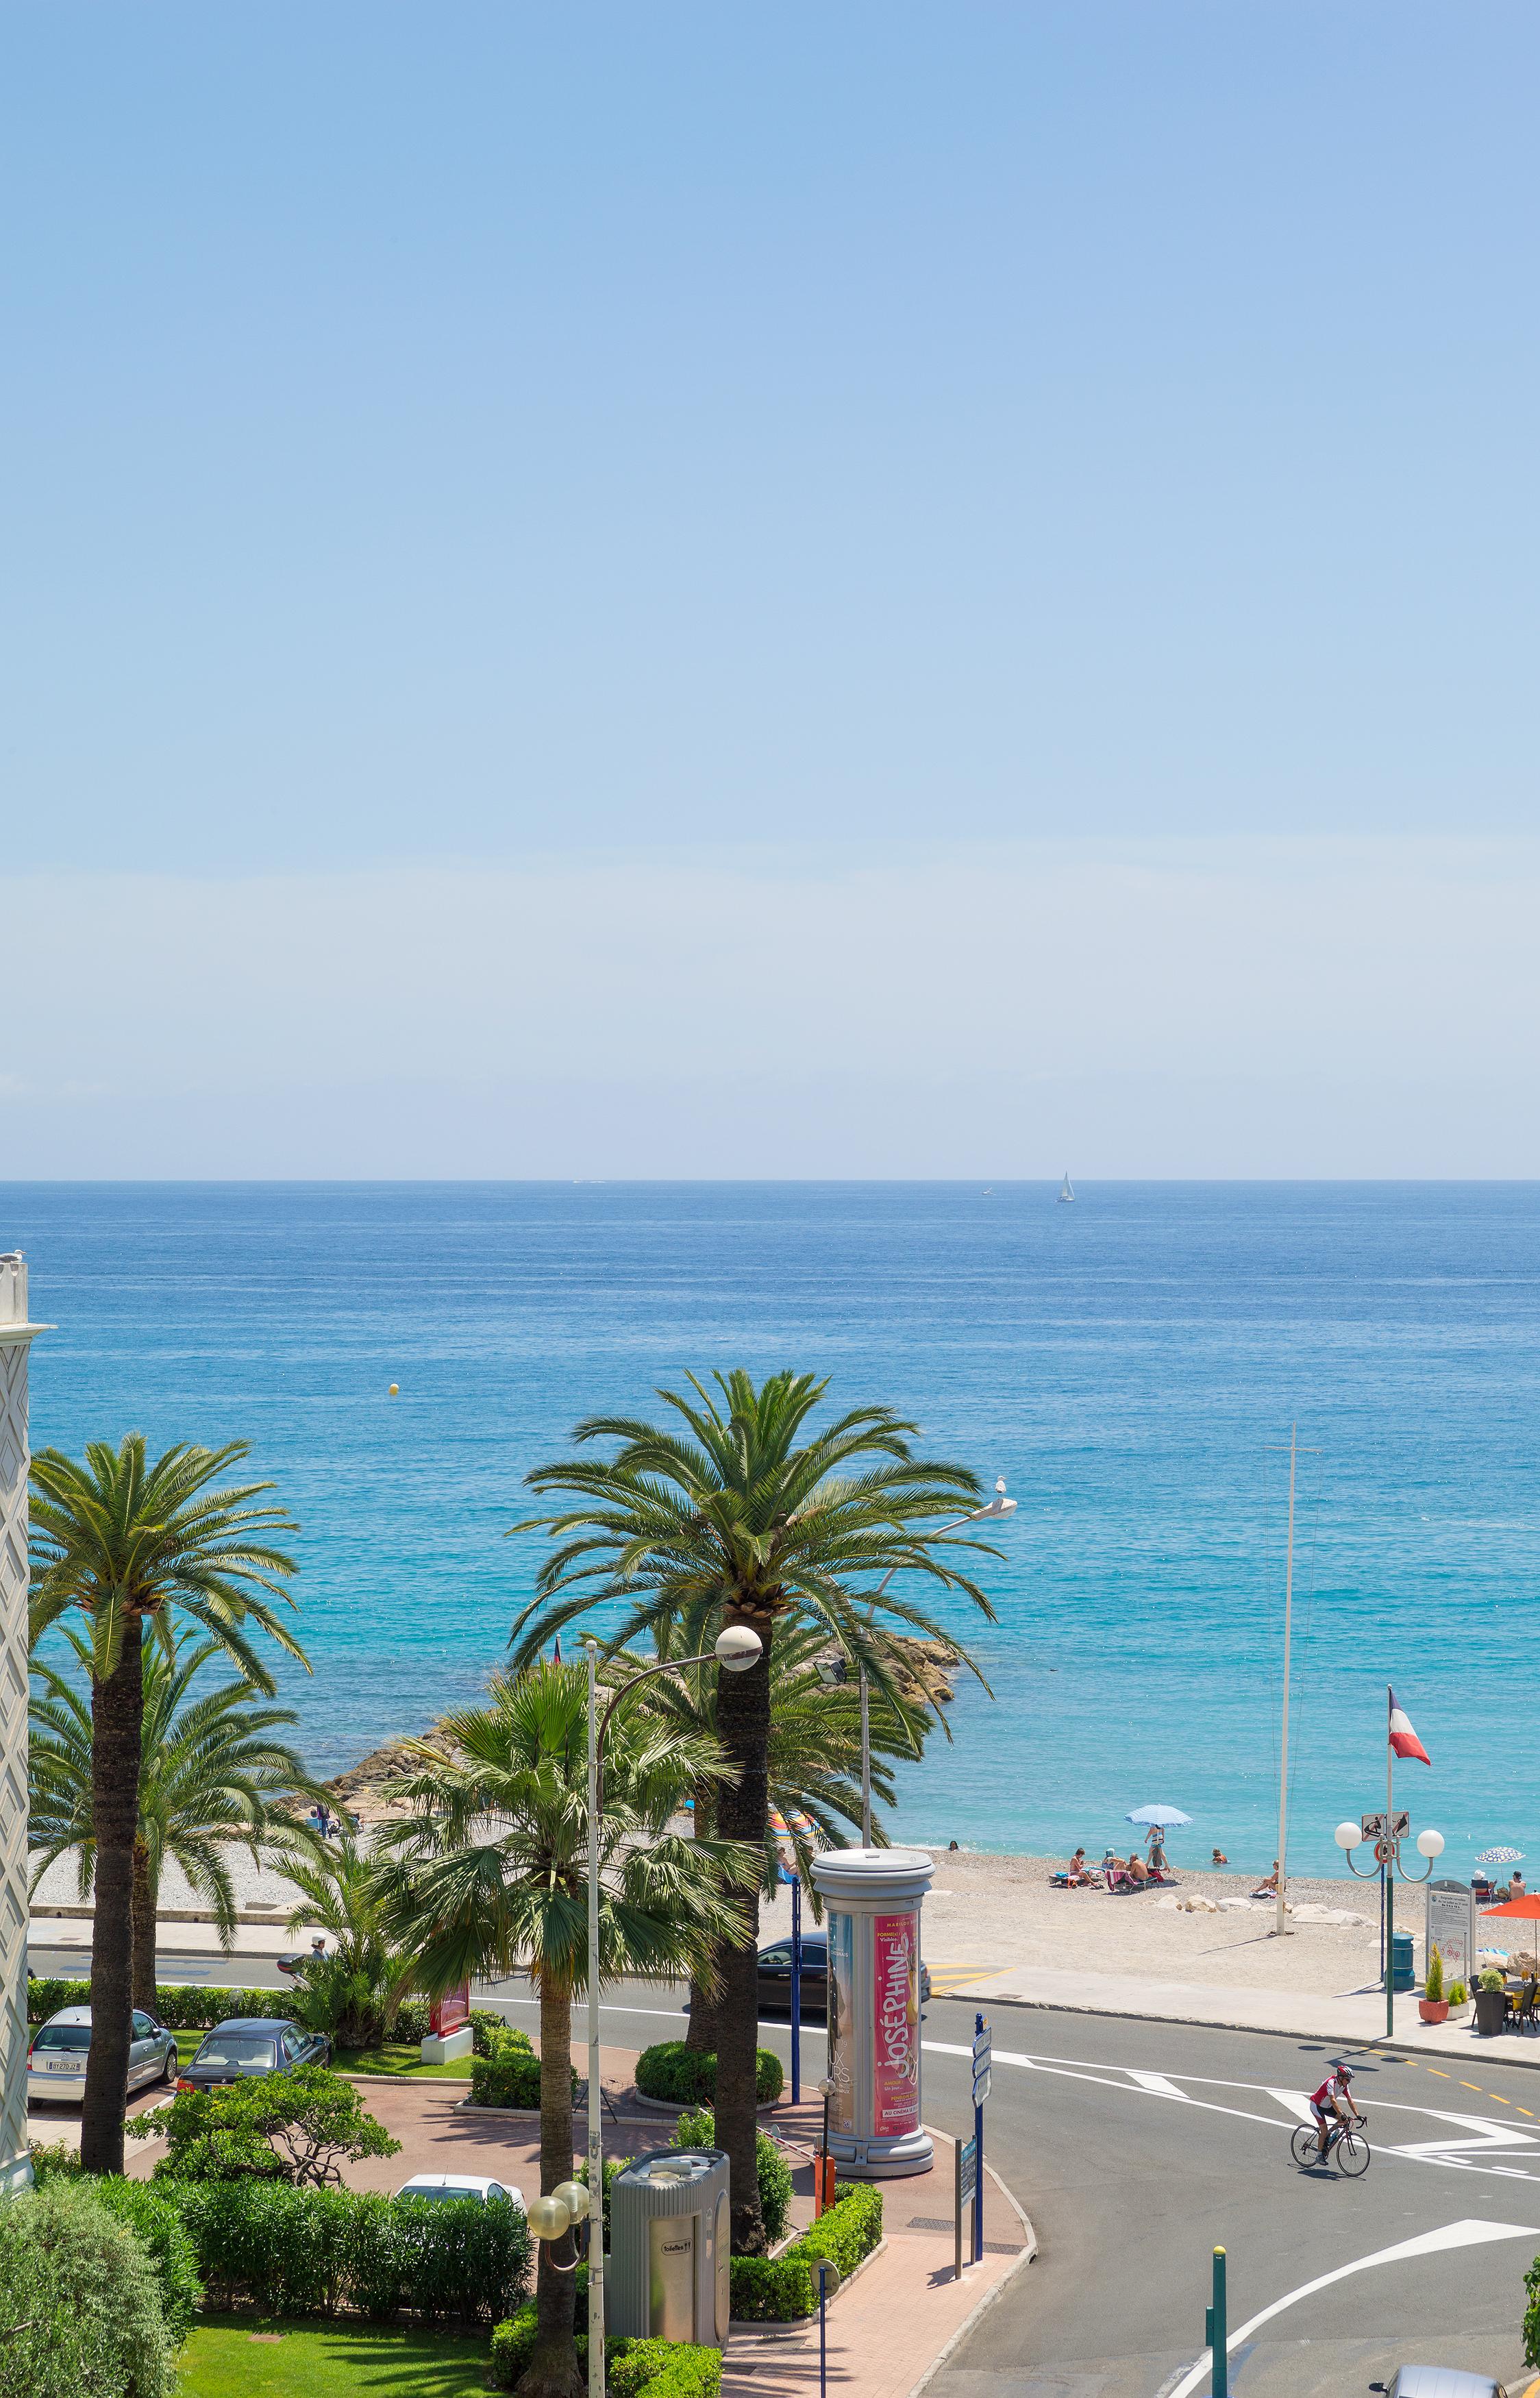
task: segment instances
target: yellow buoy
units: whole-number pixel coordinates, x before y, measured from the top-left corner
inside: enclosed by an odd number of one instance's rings
[[[389,1395],[395,1396],[399,1394],[399,1386],[394,1382],[389,1387]]]

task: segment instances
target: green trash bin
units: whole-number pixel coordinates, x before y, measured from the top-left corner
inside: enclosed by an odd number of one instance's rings
[[[1395,1992],[1411,1992],[1416,1986],[1414,1974],[1413,1935],[1408,1933],[1395,1933],[1392,1937],[1392,1987]]]

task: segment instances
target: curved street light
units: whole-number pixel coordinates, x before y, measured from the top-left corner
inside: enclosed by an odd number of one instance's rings
[[[590,2236],[588,2297],[588,2386],[591,2398],[605,2398],[602,2108],[599,2066],[599,1771],[606,1733],[619,1703],[646,1679],[695,1664],[716,1661],[727,1672],[741,1673],[753,1666],[762,1652],[761,1639],[748,1625],[725,1626],[710,1650],[690,1657],[666,1660],[636,1672],[615,1690],[600,1718],[596,1706],[598,1642],[591,1636],[584,1640],[587,1662],[588,1789],[588,1996],[587,2187],[567,2182],[527,2210],[529,2228],[537,2239],[556,2240],[596,2203],[597,2236]],[[581,2210],[570,2203],[574,2190],[585,2201]]]
[[[1368,1837],[1360,1824],[1346,1819],[1337,1825],[1333,1837],[1354,1876],[1362,1879],[1381,1878],[1385,1925],[1385,1979],[1386,2001],[1386,2036],[1394,2039],[1394,1928],[1393,1897],[1395,1876],[1400,1866],[1403,1835],[1395,1833],[1390,1827],[1393,1819],[1388,1816],[1376,1819],[1386,1827],[1374,1839],[1375,1867],[1365,1869],[1356,1866],[1351,1852]],[[1414,1884],[1426,1883],[1445,1846],[1444,1835],[1429,1826],[1417,1835],[1416,1849],[1426,1862],[1423,1873],[1415,1875],[1401,1872],[1401,1879]]]

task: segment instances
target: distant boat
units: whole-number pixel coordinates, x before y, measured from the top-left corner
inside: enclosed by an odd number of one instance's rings
[[[1058,1195],[1058,1204],[1073,1204],[1076,1199],[1076,1194],[1066,1169]]]

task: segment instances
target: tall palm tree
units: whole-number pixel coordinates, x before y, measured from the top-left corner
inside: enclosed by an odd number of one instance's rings
[[[762,1848],[770,1806],[770,1681],[776,1628],[793,1617],[832,1636],[886,1695],[898,1696],[890,1663],[873,1629],[876,1611],[938,1637],[938,1626],[887,1588],[887,1577],[906,1569],[994,1614],[986,1596],[961,1566],[981,1552],[979,1543],[944,1526],[978,1501],[979,1481],[966,1467],[916,1458],[908,1443],[917,1428],[883,1406],[859,1407],[818,1431],[807,1427],[827,1387],[813,1375],[772,1374],[759,1388],[743,1369],[714,1377],[715,1394],[690,1376],[691,1397],[659,1390],[680,1430],[625,1417],[594,1417],[577,1426],[575,1439],[618,1443],[609,1459],[575,1459],[535,1469],[526,1479],[536,1491],[569,1494],[575,1503],[512,1529],[543,1529],[559,1543],[539,1572],[535,1598],[514,1625],[516,1660],[598,1603],[631,1602],[621,1640],[703,1612],[714,1627],[744,1623],[758,1635],[762,1654],[754,1668],[717,1677],[716,1731],[738,1773],[717,1795],[717,1825],[723,1835]],[[757,1900],[743,1935],[722,1955],[716,2108],[716,2136],[731,2161],[733,2247],[740,2254],[763,2250],[755,2150]]]
[[[288,1853],[296,1830],[288,1802],[295,1794],[319,1795],[299,1756],[275,1734],[299,1720],[293,1710],[265,1704],[244,1677],[191,1696],[200,1673],[222,1650],[212,1639],[191,1645],[172,1633],[169,1653],[153,1647],[144,1661],[142,1745],[133,1868],[132,1995],[134,2007],[155,2012],[157,1906],[164,1867],[170,1859],[211,1908],[221,1948],[229,1954],[238,1919],[228,1858],[232,1848],[243,1848],[256,1865]],[[43,1689],[31,1702],[29,1844],[33,1860],[33,1888],[59,1856],[75,1853],[79,1896],[89,1898],[95,1872],[96,1842],[92,1821],[92,1726],[90,1704],[79,1681],[35,1659],[31,1671]],[[79,1634],[67,1626],[63,1631],[88,1684],[91,1650]]]
[[[819,1629],[793,1623],[780,1629],[771,1653],[768,1784],[770,1805],[785,1820],[800,1870],[807,1877],[814,1831],[830,1846],[841,1844],[848,1828],[862,1826],[860,1699],[854,1683],[825,1684],[817,1663],[828,1645]],[[877,1691],[870,1703],[871,1782],[878,1805],[891,1805],[894,1792],[889,1758],[919,1757],[931,1718],[930,1707]],[[716,1737],[716,1668],[698,1662],[648,1680],[636,1702],[679,1730]],[[716,2053],[718,2038],[718,2002],[713,1987],[697,1978],[691,1982],[687,2045],[703,2053]],[[711,1644],[708,1625],[694,1610],[678,1623],[662,1620],[653,1629],[657,1655],[692,1657]],[[705,1784],[692,1795],[693,1827],[698,1837],[710,1838],[716,1829],[713,1785]],[[760,1894],[773,1898],[781,1867],[781,1843],[766,1829]],[[637,1668],[636,1653],[619,1649],[600,1670],[607,1682],[622,1682]],[[886,1832],[878,1820],[874,1836],[885,1844]]]
[[[379,1835],[389,1920],[416,1951],[416,1980],[433,1993],[469,1979],[527,1971],[539,1988],[542,2194],[572,2176],[571,2005],[588,1985],[587,1881],[590,1831],[586,1790],[586,1670],[551,1664],[491,1680],[487,1706],[449,1716],[427,1739],[408,1744],[411,1764],[387,1793],[406,1812]],[[623,1701],[611,1718],[601,1767],[600,1977],[670,1978],[705,1966],[716,1944],[743,1921],[731,1879],[753,1873],[755,1861],[723,1841],[699,1842],[669,1832],[670,1819],[690,1790],[728,1772],[718,1746],[697,1732],[678,1732]],[[540,2243],[537,2344],[518,2389],[529,2398],[582,2398],[575,2348],[571,2243]]]
[[[147,1637],[168,1654],[179,1617],[197,1623],[261,1692],[272,1694],[274,1681],[246,1636],[248,1621],[302,1663],[300,1646],[269,1600],[294,1605],[285,1582],[297,1569],[271,1536],[296,1528],[281,1508],[253,1504],[273,1484],[209,1487],[248,1451],[244,1441],[213,1450],[183,1442],[149,1462],[142,1435],[128,1435],[115,1449],[106,1443],[88,1444],[83,1462],[49,1448],[33,1459],[31,1511],[33,1549],[32,1641],[73,1609],[85,1616],[91,1681],[93,1832],[96,1860],[91,1980],[92,2034],[83,2104],[81,2154],[87,2171],[121,2174],[132,2007],[133,1885],[142,1732],[144,1650]]]

